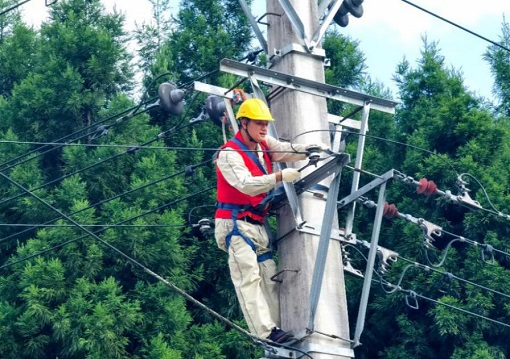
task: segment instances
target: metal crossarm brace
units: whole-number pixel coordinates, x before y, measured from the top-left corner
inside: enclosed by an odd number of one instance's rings
[[[246,64],[228,59],[223,59],[220,63],[220,71],[222,71],[246,77],[255,74],[258,80],[273,85],[289,88],[318,96],[341,101],[363,107],[366,103],[370,103],[372,109],[378,110],[387,113],[394,114],[397,103],[393,101],[383,99],[354,91],[349,90],[335,86],[282,73],[252,65]]]
[[[327,254],[331,237],[333,220],[336,210],[336,201],[339,191],[342,167],[340,166],[336,169],[335,176],[330,187],[324,215],[324,222],[322,227],[316,256],[309,297],[309,319],[307,327],[308,331],[313,331],[314,327],[315,317],[319,300],[325,268]]]
[[[268,53],[268,46],[266,41],[256,22],[254,17],[251,12],[250,8],[246,2],[245,0],[239,0],[239,2],[249,21],[262,48],[267,55]]]
[[[327,15],[320,26],[317,29],[312,37],[312,41],[309,45],[309,50],[312,51],[315,47],[321,40],[327,29],[331,23],[336,13],[342,4],[342,0],[327,0],[329,1],[324,1],[320,4],[319,13],[321,15],[330,4],[332,4]]]
[[[384,208],[386,186],[387,180],[382,182],[379,189],[379,195],[370,245],[370,248],[368,256],[363,287],[355,330],[354,342],[352,345],[353,349],[361,344],[359,340],[364,327],[367,307],[373,274],[374,265],[378,249],[378,243]]]
[[[351,203],[369,191],[379,186],[379,195],[372,234],[367,262],[363,287],[356,325],[353,349],[361,344],[359,340],[364,327],[366,312],[375,262],[377,252],[379,248],[378,243],[381,224],[384,210],[386,185],[388,181],[394,178],[395,174],[395,170],[392,169],[376,179],[372,181],[358,190],[352,193],[338,202],[338,207],[341,208]]]
[[[338,208],[341,208],[347,205],[356,200],[363,195],[376,187],[381,185],[389,180],[394,178],[394,170],[392,169],[384,174],[378,178],[372,181],[358,190],[343,198],[342,200],[338,201]],[[384,208],[384,202],[383,205]]]
[[[364,104],[363,109],[362,118],[358,141],[357,153],[355,161],[355,168],[362,168],[362,164],[364,152],[364,147],[366,138],[366,134],[368,130],[368,120],[370,109],[370,104]],[[356,208],[356,202],[353,202],[347,214],[346,225],[346,233],[348,234],[352,233],[352,229],[354,221],[354,216]],[[356,191],[359,187],[360,173],[354,171],[351,188],[351,193]]]
[[[281,5],[290,21],[296,32],[305,45],[308,50],[310,48],[303,24],[299,16],[296,12],[294,8],[288,0],[279,0],[280,5]]]

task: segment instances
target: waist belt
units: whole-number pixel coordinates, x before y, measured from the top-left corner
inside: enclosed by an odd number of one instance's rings
[[[248,210],[253,213],[260,216],[261,216],[265,215],[263,214],[265,207],[260,206],[254,207],[250,205],[245,205],[233,204],[229,203],[217,202],[217,208],[223,210],[229,210],[233,212],[236,211],[237,215],[244,212]]]
[[[241,220],[242,220],[249,223],[256,225],[261,225],[265,224],[261,221],[256,220],[249,216],[246,216],[240,219]]]

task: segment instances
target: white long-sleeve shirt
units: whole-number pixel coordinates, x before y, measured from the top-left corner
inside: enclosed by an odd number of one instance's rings
[[[227,147],[219,152],[218,158],[216,164],[226,180],[229,184],[238,190],[248,195],[253,196],[267,192],[276,186],[276,177],[275,173],[259,176],[253,176],[247,168],[241,155],[234,149]],[[306,159],[306,154],[295,152],[305,152],[307,145],[299,144],[291,144],[287,142],[282,142],[270,136],[266,136],[266,141],[271,158],[273,162],[293,162]],[[257,143],[257,152],[254,152],[262,165],[267,171],[267,165],[264,159],[262,149]]]

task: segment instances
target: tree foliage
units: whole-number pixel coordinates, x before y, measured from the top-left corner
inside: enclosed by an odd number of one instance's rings
[[[237,325],[246,327],[228,274],[227,259],[199,220],[213,217],[215,200],[213,154],[223,142],[222,130],[211,121],[196,121],[203,112],[206,95],[193,90],[193,80],[223,87],[240,86],[238,77],[218,72],[220,59],[246,60],[255,47],[251,28],[237,0],[202,0],[182,1],[175,16],[167,18],[171,2],[151,0],[154,20],[139,25],[133,34],[124,33],[122,13],[107,13],[99,0],[67,0],[52,4],[49,20],[36,30],[25,25],[16,11],[0,17],[0,166],[0,223],[0,325],[0,358],[168,358],[172,359],[223,358],[261,358],[262,350],[249,339],[164,284],[169,282]],[[394,168],[416,179],[424,177],[456,195],[462,190],[492,212],[472,210],[437,196],[421,196],[407,184],[393,180],[388,187],[388,201],[396,204],[400,212],[435,223],[446,231],[425,245],[422,228],[398,218],[382,222],[380,244],[397,252],[400,257],[383,276],[390,283],[400,282],[400,290],[390,294],[386,287],[373,286],[357,358],[504,358],[510,353],[506,339],[510,312],[506,297],[486,288],[504,292],[508,285],[508,220],[501,214],[510,213],[510,150],[508,112],[508,54],[491,45],[484,56],[493,69],[497,106],[467,91],[460,72],[446,67],[437,43],[424,38],[421,56],[414,66],[405,59],[397,65],[395,75],[400,101],[395,116],[371,110],[369,135],[366,139],[363,168],[378,175]],[[384,84],[372,82],[357,41],[331,29],[322,43],[332,65],[324,71],[327,83],[385,98],[392,96]],[[184,110],[180,115],[167,114],[157,100],[159,84],[170,82],[184,90]],[[368,237],[373,226],[373,209],[358,206],[354,226],[359,238]],[[350,314],[358,309],[362,283],[357,277],[346,277]],[[328,101],[328,112],[342,117],[356,108],[336,101]],[[343,133],[348,151],[354,158],[359,137],[355,130]],[[348,195],[351,181],[345,168],[340,195]],[[131,62],[130,39],[134,39],[138,48],[137,67]],[[349,249],[355,267],[364,269],[365,259]],[[508,24],[503,21],[501,43],[508,44]],[[429,271],[411,265],[406,260],[429,265]],[[136,73],[141,82],[141,90],[133,82]],[[0,0],[0,9],[15,2]],[[361,185],[373,179],[362,175]],[[448,273],[472,282],[456,280]]]

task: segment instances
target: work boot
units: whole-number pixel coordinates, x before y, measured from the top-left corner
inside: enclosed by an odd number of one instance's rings
[[[283,343],[287,342],[293,338],[293,334],[290,332],[283,331],[283,330],[277,327],[274,327],[271,332],[267,339],[276,343]]]

